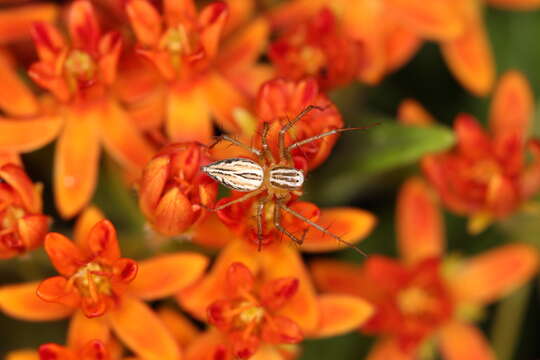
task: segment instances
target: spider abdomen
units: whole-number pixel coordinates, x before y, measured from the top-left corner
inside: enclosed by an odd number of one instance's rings
[[[243,158],[233,158],[229,159],[221,160],[202,167],[202,171],[223,185],[233,190],[244,192],[254,191],[260,188],[264,180],[264,169],[256,162],[252,160]]]
[[[294,190],[298,189],[303,185],[304,181],[304,176],[303,172],[297,169],[290,167],[275,167],[270,170],[269,175],[269,181],[271,185],[277,188],[281,189],[290,190]]]

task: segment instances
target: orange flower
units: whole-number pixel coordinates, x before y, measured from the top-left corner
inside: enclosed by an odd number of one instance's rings
[[[101,316],[108,310],[116,306],[118,300],[123,294],[128,284],[135,278],[137,271],[137,265],[132,259],[120,258],[120,252],[116,237],[116,232],[112,224],[107,220],[101,220],[92,228],[83,242],[75,244],[60,233],[49,233],[45,240],[45,249],[53,265],[61,275],[46,279],[39,285],[37,293],[43,300],[62,304],[72,307],[80,307],[87,317]]]
[[[200,167],[210,162],[206,153],[206,148],[196,143],[177,143],[165,148],[148,163],[143,173],[140,184],[139,202],[141,209],[156,231],[168,236],[178,235],[184,232],[194,224],[203,220],[207,212],[202,206],[212,207],[217,194],[217,185],[210,178],[200,171]]]
[[[257,351],[261,341],[273,344],[294,344],[302,341],[303,337],[302,331],[296,323],[288,318],[276,314],[290,299],[298,291],[298,279],[290,277],[280,278],[261,284],[259,289],[255,290],[255,279],[252,273],[244,264],[237,262],[231,265],[227,271],[227,279],[228,292],[227,296],[212,303],[208,308],[208,321],[226,334],[232,344],[233,352],[236,357],[243,359],[249,358]]]
[[[97,174],[101,140],[114,158],[131,170],[139,169],[153,155],[153,149],[137,131],[128,115],[108,93],[108,89],[115,79],[117,60],[121,50],[122,42],[119,33],[112,32],[102,35],[92,5],[87,0],[77,0],[71,6],[68,13],[68,27],[72,42],[69,46],[59,31],[48,23],[38,23],[34,25],[32,33],[40,60],[30,67],[29,74],[34,81],[54,94],[58,102],[46,96],[39,102],[9,67],[5,71],[9,74],[10,84],[15,84],[17,91],[11,98],[15,97],[18,101],[13,104],[11,112],[16,118],[0,119],[0,150],[27,152],[40,147],[54,139],[59,134],[58,146],[56,150],[54,175],[55,199],[62,217],[71,217],[81,210],[88,202],[94,190]],[[23,101],[33,106],[22,107]],[[31,116],[24,119],[18,117],[22,115]]]
[[[72,315],[68,337],[68,346],[73,349],[80,349],[90,340],[109,341],[111,329],[122,342],[141,358],[176,360],[181,356],[178,344],[156,314],[142,300],[150,301],[170,296],[192,284],[201,276],[209,260],[200,254],[186,252],[163,255],[139,262],[138,266],[131,260],[119,258],[119,250],[114,228],[96,209],[90,209],[81,216],[75,229],[76,242],[72,243],[60,234],[51,233],[46,241],[46,248],[54,266],[64,275],[47,279],[41,282],[5,286],[0,288],[0,310],[16,318],[33,321],[42,321],[58,319]]]
[[[21,167],[12,163],[8,163],[4,165],[0,165],[0,258],[8,258],[13,257],[34,249],[41,245],[48,230],[49,222],[48,217],[42,214],[41,185],[34,185]]]
[[[282,32],[277,40],[273,42],[269,50],[269,56],[276,67],[279,75],[290,79],[299,80],[308,76],[314,76],[323,89],[328,89],[345,85],[353,81],[360,70],[363,59],[363,47],[357,42],[346,36],[338,25],[334,14],[329,8],[324,8],[307,21],[296,23]]]
[[[415,178],[406,182],[398,196],[397,219],[398,247],[403,259],[399,261],[381,256],[370,257],[362,266],[349,265],[335,261],[316,261],[312,268],[316,282],[323,290],[346,293],[361,296],[376,307],[375,315],[360,329],[365,332],[384,336],[367,358],[374,360],[394,358],[413,359],[418,358],[421,345],[437,337],[444,359],[464,358],[456,354],[474,354],[474,360],[493,359],[492,351],[480,332],[470,324],[473,311],[501,297],[529,280],[538,270],[539,254],[535,248],[522,244],[509,244],[466,260],[450,258],[443,260],[444,248],[443,221],[432,195],[424,182]]]
[[[504,218],[514,213],[535,193],[540,189],[540,142],[536,139],[528,139],[527,135],[533,111],[533,96],[526,79],[519,72],[511,71],[503,76],[494,95],[489,124],[491,132],[487,133],[472,116],[462,114],[457,117],[454,126],[458,143],[456,147],[449,152],[425,157],[422,162],[424,173],[438,192],[445,205],[451,210],[459,214],[470,216],[469,230],[473,233],[480,232],[493,221]],[[405,110],[414,106],[410,103],[403,106],[401,112],[406,121],[414,116],[415,110]],[[529,164],[524,161],[527,150],[533,155]],[[426,117],[421,114],[415,118]]]
[[[108,350],[102,342],[98,340],[87,342],[82,348],[73,350],[69,348],[52,343],[41,345],[38,352],[40,360],[73,360],[77,359],[84,360],[109,360],[109,355]]]
[[[210,331],[196,339],[187,349],[187,356],[190,360],[215,358],[216,354],[228,359],[249,357],[256,352],[257,359],[282,359],[279,355],[280,344],[294,343],[301,340],[303,336],[310,338],[335,336],[348,332],[366,321],[372,315],[372,308],[366,301],[357,297],[332,294],[319,296],[315,293],[311,280],[303,262],[297,251],[284,244],[272,244],[259,253],[256,247],[241,239],[236,239],[228,244],[219,255],[211,272],[199,282],[180,292],[177,298],[183,307],[197,318],[216,326],[219,331]]]
[[[262,19],[255,20],[244,28],[221,49],[219,47],[229,14],[229,6],[223,2],[214,2],[206,6],[198,14],[193,0],[177,1],[163,0],[163,15],[160,14],[148,0],[130,0],[127,4],[127,12],[138,41],[138,52],[153,63],[168,83],[168,87],[163,96],[154,96],[153,105],[165,96],[165,126],[168,137],[173,141],[193,141],[208,142],[212,134],[211,116],[215,117],[219,125],[228,132],[241,132],[243,126],[234,119],[235,111],[249,107],[244,91],[252,91],[264,80],[268,78],[268,71],[263,68],[253,66],[266,41],[268,31],[266,22]],[[234,21],[235,25],[241,20],[237,17]],[[238,9],[233,8],[234,15]]]
[[[38,22],[54,22],[58,16],[59,12],[59,9],[57,5],[50,3],[46,4],[33,3],[35,4],[27,4],[20,6],[2,7],[0,14],[0,44],[3,45],[17,41],[28,40],[30,37],[30,31],[33,23]]]

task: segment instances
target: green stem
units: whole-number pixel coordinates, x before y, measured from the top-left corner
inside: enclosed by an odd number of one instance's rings
[[[532,288],[532,285],[529,283],[513,293],[513,294],[501,301],[497,308],[491,334],[493,348],[499,360],[511,360],[518,341],[530,296]]]

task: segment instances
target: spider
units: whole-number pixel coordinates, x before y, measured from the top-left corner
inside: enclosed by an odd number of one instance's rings
[[[299,246],[303,243],[306,232],[299,238],[285,229],[281,223],[281,210],[286,212],[306,223],[321,232],[352,248],[363,256],[367,256],[362,250],[287,206],[293,194],[299,196],[306,177],[302,171],[294,167],[291,151],[301,146],[331,135],[347,131],[365,129],[364,127],[334,129],[323,133],[294,143],[288,146],[285,145],[285,135],[294,125],[312,110],[322,111],[326,109],[315,105],[310,105],[280,129],[278,139],[279,157],[277,161],[270,149],[267,140],[269,129],[269,123],[264,121],[261,139],[262,148],[258,149],[247,145],[233,138],[226,135],[219,136],[216,142],[209,147],[215,146],[219,141],[227,141],[252,153],[258,158],[258,162],[245,158],[233,158],[217,161],[201,167],[202,171],[221,184],[230,189],[241,192],[246,192],[246,194],[231,201],[209,210],[218,211],[240,202],[247,200],[266,193],[267,194],[259,199],[256,206],[256,216],[258,247],[260,252],[263,240],[263,215],[265,207],[268,202],[274,202],[273,223],[276,229],[287,236]]]

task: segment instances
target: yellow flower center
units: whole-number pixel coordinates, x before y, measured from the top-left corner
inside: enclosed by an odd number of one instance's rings
[[[321,68],[323,68],[326,62],[325,56],[320,49],[309,46],[304,46],[301,51],[300,55],[303,63],[305,71],[309,74],[315,75],[319,72]]]
[[[178,25],[177,27],[173,27],[169,28],[164,36],[162,46],[172,53],[181,54],[181,53],[186,54],[191,53],[192,49],[186,29],[183,25]]]
[[[398,305],[401,310],[404,314],[411,315],[416,315],[428,311],[432,308],[433,304],[433,299],[424,289],[417,287],[411,287],[404,290],[398,295],[397,299]]]
[[[25,216],[26,213],[25,210],[19,207],[15,206],[11,205],[13,206],[9,206],[5,209],[5,213],[0,223],[1,225],[1,229],[11,229],[16,226],[17,221]]]
[[[98,293],[109,295],[111,294],[111,286],[107,275],[108,271],[101,265],[95,262],[91,262],[80,268],[73,276],[73,279],[82,296],[88,296],[96,300]]]
[[[259,306],[253,306],[243,311],[239,314],[239,319],[242,323],[246,324],[253,323],[260,323],[264,317],[265,311],[263,307]]]
[[[68,56],[65,62],[65,68],[68,73],[74,77],[78,79],[91,79],[94,75],[95,70],[96,68],[95,63],[91,56],[87,53],[79,50],[72,50]]]
[[[482,183],[490,183],[491,179],[501,173],[500,167],[496,161],[490,160],[484,160],[475,164],[471,171],[471,176],[473,179]]]

